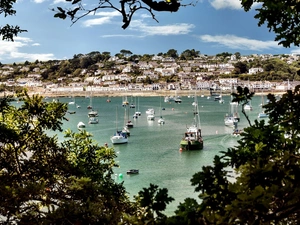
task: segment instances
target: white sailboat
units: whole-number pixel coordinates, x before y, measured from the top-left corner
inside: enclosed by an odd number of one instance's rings
[[[161,96],[160,98],[160,118],[158,120],[158,124],[161,125],[165,124],[165,121],[163,117],[162,116],[161,100]]]
[[[139,118],[137,117],[141,116],[141,112],[139,110],[139,97],[138,99],[137,108],[138,108],[136,112],[134,114],[133,118]]]
[[[113,136],[112,135],[110,139],[112,143],[113,144],[123,144],[128,143],[128,136],[121,131],[118,130],[118,107],[116,107],[116,131],[114,135]]]
[[[127,114],[127,108],[125,105],[125,115],[124,120],[128,119],[127,120],[127,121],[125,125],[129,128],[133,128],[133,126],[134,126],[132,121],[130,120],[129,119],[129,111]]]
[[[93,103],[92,88],[91,90],[90,103],[87,107],[87,109],[91,109],[90,110],[88,113],[88,117],[98,117],[98,111],[93,109]]]
[[[234,127],[236,126],[237,122],[239,122],[240,118],[239,119],[238,108],[238,103],[236,102],[232,102],[232,97],[231,95],[231,100],[229,105],[230,109],[229,107],[229,113],[226,114],[224,120],[225,126]]]
[[[269,116],[270,115],[266,114],[263,107],[265,103],[264,102],[264,96],[262,92],[261,98],[260,111],[258,115],[258,118],[268,118]]]

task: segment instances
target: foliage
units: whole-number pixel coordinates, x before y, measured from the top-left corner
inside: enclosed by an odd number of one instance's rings
[[[279,100],[272,94],[268,95],[269,102],[265,107],[269,117],[268,123],[264,120],[255,120],[254,124],[246,128],[241,138],[238,142],[238,146],[231,148],[215,157],[213,165],[203,167],[201,172],[194,174],[191,181],[194,186],[196,191],[200,192],[199,196],[202,201],[197,211],[203,215],[197,218],[205,220],[205,224],[298,224],[300,219],[299,214],[300,198],[299,194],[300,188],[300,182],[298,177],[300,173],[299,160],[299,149],[300,145],[299,138],[299,128],[300,86],[297,86],[294,91],[288,90]],[[240,95],[235,96],[238,102],[246,102],[250,93],[240,89]],[[246,96],[242,97],[243,92]]]
[[[57,13],[53,16],[61,19],[65,19],[68,17],[71,19],[72,23],[76,23],[80,19],[90,14],[93,14],[101,9],[112,9],[120,13],[122,17],[122,21],[123,23],[122,28],[125,29],[128,27],[134,14],[139,10],[144,10],[148,11],[151,15],[154,20],[155,16],[153,11],[161,11],[176,12],[180,8],[181,4],[175,0],[162,1],[142,0],[124,0],[114,3],[112,1],[100,0],[97,6],[92,5],[88,6],[84,4],[82,0],[65,0],[72,5],[72,8],[64,9],[62,7],[58,7],[52,10]]]
[[[6,40],[13,41],[15,36],[17,36],[19,33],[26,32],[28,31],[22,29],[18,26],[17,25],[15,26],[7,24],[4,26],[0,26],[0,36],[2,36],[2,40]],[[14,16],[16,14],[16,10],[14,10],[13,5],[14,4],[16,3],[16,0],[9,0],[5,1],[0,1],[0,14],[4,14],[4,17],[10,16]]]
[[[128,198],[122,183],[114,183],[112,168],[116,166],[114,159],[116,155],[113,149],[98,145],[91,140],[91,135],[86,132],[74,133],[66,130],[64,141],[60,144],[55,136],[50,136],[49,131],[62,131],[62,123],[68,105],[57,102],[44,102],[42,97],[37,95],[31,97],[25,92],[18,96],[24,103],[17,107],[10,104],[9,98],[1,99],[0,110],[0,156],[0,194],[1,198],[0,205],[1,222],[7,224],[117,224],[121,220],[123,213],[130,213],[131,209]]]
[[[241,106],[243,115],[245,116],[247,120],[249,125],[251,126],[251,122],[248,116],[245,111],[244,106],[249,103],[251,99],[254,95],[254,92],[250,92],[249,88],[247,87],[242,88],[241,86],[238,86],[236,92],[231,94],[233,97],[232,102],[237,102],[242,105]]]
[[[131,215],[127,215],[125,218],[127,219],[123,222],[126,224],[139,224],[137,225],[150,224],[154,225],[157,224],[165,224],[167,216],[162,213],[166,208],[167,204],[168,204],[174,200],[172,197],[168,196],[168,190],[165,188],[160,189],[157,185],[151,184],[148,188],[144,188],[134,197],[135,201],[135,213]]]
[[[254,17],[259,20],[258,25],[259,27],[265,23],[270,31],[274,31],[276,35],[275,41],[279,41],[279,43],[285,47],[290,47],[291,43],[298,47],[300,43],[299,39],[300,33],[300,18],[299,20],[300,2],[297,0],[286,1],[284,0],[278,0],[274,2],[274,0],[242,0],[241,3],[245,11],[249,11],[253,7],[256,2],[261,4],[255,6],[257,13]]]

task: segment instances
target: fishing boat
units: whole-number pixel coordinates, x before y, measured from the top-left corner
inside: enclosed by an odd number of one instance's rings
[[[180,142],[180,149],[183,150],[202,150],[203,148],[203,141],[201,132],[200,117],[199,112],[197,99],[195,95],[195,101],[197,104],[195,104],[194,109],[193,116],[194,114],[193,120],[193,124],[189,127],[187,127],[187,129],[185,133],[184,132],[184,136]]]
[[[116,107],[116,131],[113,136],[112,135],[110,139],[113,145],[114,144],[123,144],[128,143],[128,136],[124,133],[123,132],[118,130],[118,107]]]

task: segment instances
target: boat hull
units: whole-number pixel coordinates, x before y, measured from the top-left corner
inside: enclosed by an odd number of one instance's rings
[[[128,139],[127,138],[119,137],[115,137],[115,136],[111,138],[112,145],[113,144],[123,144],[128,143]]]
[[[184,150],[202,150],[203,148],[203,141],[195,141],[181,140],[180,145],[181,149]]]

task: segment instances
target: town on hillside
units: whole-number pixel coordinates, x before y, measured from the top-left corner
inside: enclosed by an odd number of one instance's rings
[[[238,52],[234,54],[225,52],[214,56],[200,55],[198,51],[192,50],[187,50],[178,55],[176,50],[172,49],[165,53],[160,53],[156,55],[150,55],[146,54],[141,56],[133,55],[129,50],[121,50],[120,54],[111,57],[109,52],[92,52],[88,54],[82,54],[74,55],[73,59],[63,60],[52,60],[45,62],[40,61],[8,64],[0,64],[1,92],[16,90],[24,87],[33,92],[43,95],[64,95],[71,92],[75,95],[82,95],[86,92],[92,92],[99,95],[106,95],[114,93],[143,93],[159,93],[163,95],[172,90],[178,90],[185,94],[192,90],[208,90],[212,92],[220,90],[224,93],[230,93],[238,86],[247,86],[253,92],[283,92],[296,86],[300,81],[300,63],[298,55],[259,55],[241,56]]]

